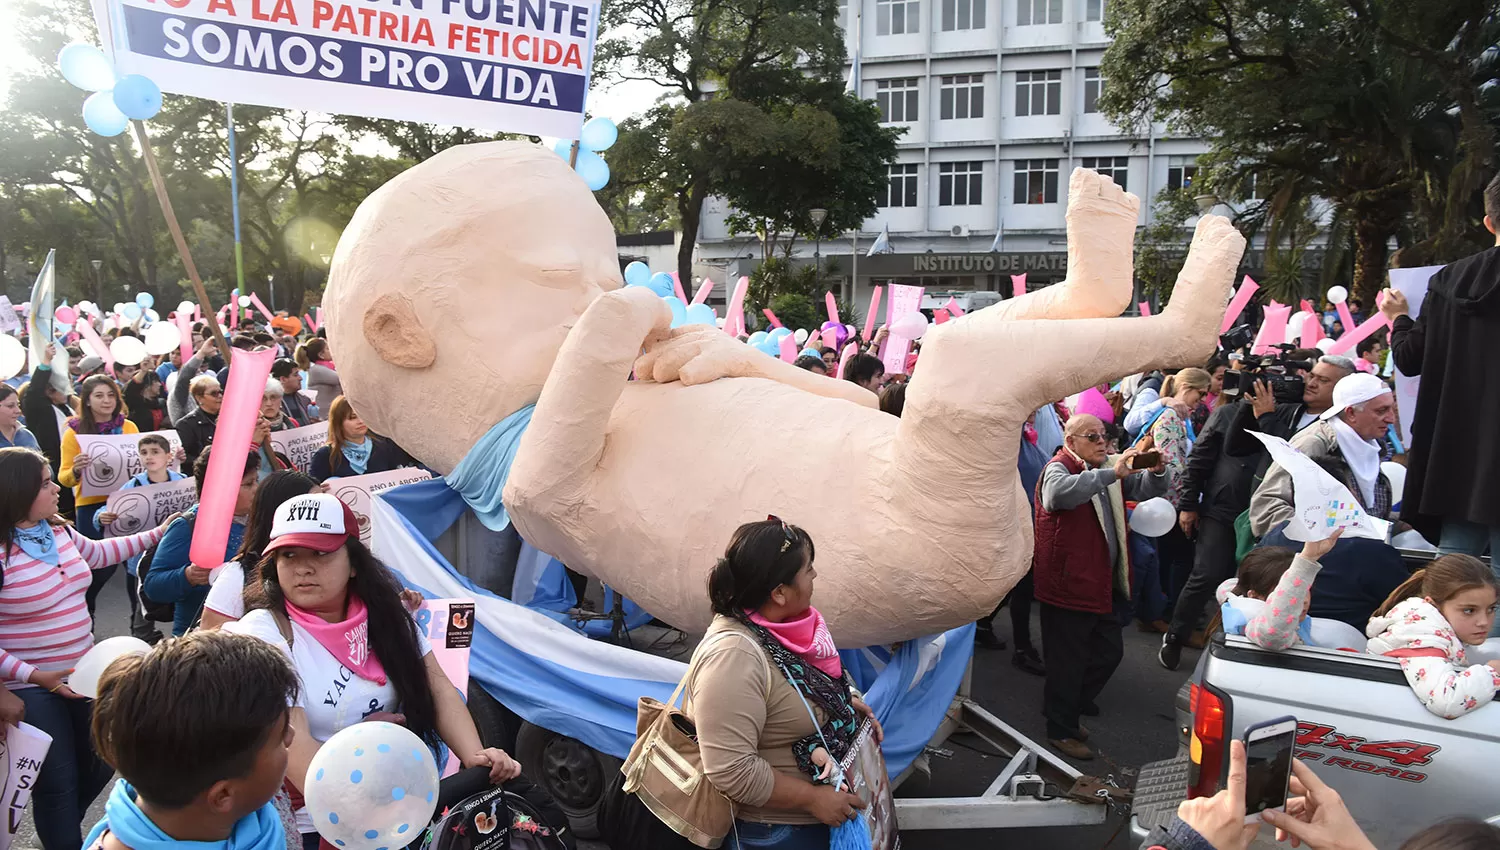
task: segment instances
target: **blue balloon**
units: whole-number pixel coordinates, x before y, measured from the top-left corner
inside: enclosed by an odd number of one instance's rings
[[[553,151],[566,161],[570,158],[573,140],[567,139],[558,139],[553,146]]]
[[[779,341],[781,338],[793,335],[793,330],[784,327],[772,329],[769,335],[773,338]]]
[[[123,76],[115,85],[113,91],[113,99],[120,111],[133,120],[148,120],[156,116],[162,106],[162,93],[156,83],[147,77],[137,74]]]
[[[584,124],[580,136],[581,147],[591,151],[598,152],[606,150],[614,144],[618,137],[618,130],[614,122],[607,118],[601,117],[595,117]]]
[[[111,92],[103,91],[91,95],[84,101],[82,112],[85,123],[89,129],[101,136],[112,137],[121,134],[128,125],[128,119],[114,103]]]
[[[142,308],[137,304],[132,302],[124,305],[123,311],[124,316],[132,321],[141,317],[142,313]]]
[[[821,358],[821,353],[819,349],[812,347],[807,347],[800,352],[798,356],[808,356]]]
[[[715,326],[717,317],[712,307],[706,304],[692,304],[687,307],[686,316],[686,324],[701,324]]]
[[[646,284],[654,293],[660,296],[675,296],[675,289],[671,275],[666,273],[655,273],[649,278]]]
[[[663,297],[663,299],[668,305],[672,314],[672,320],[671,327],[676,328],[686,323],[687,319],[687,308],[680,299],[673,295]]]
[[[747,344],[753,347],[756,347],[769,336],[765,331],[756,331],[747,339]]]
[[[645,263],[638,261],[633,261],[627,265],[624,271],[624,279],[627,286],[646,286],[651,277],[651,271]]]
[[[76,42],[63,47],[58,56],[58,67],[67,81],[80,88],[92,92],[107,91],[115,85],[116,77],[112,63],[102,50],[91,44]]]
[[[154,306],[154,297],[148,292],[141,292],[136,295],[134,299],[135,303],[143,309],[148,309]]]
[[[592,151],[580,150],[575,169],[592,191],[598,191],[604,188],[609,182],[610,172],[608,165],[602,158]]]
[[[768,336],[765,339],[761,340],[759,344],[755,346],[756,349],[772,357],[779,357],[780,351],[780,345]]]

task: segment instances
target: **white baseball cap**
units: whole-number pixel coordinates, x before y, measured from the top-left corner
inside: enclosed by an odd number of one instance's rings
[[[262,551],[267,554],[280,548],[301,547],[324,553],[331,552],[341,547],[352,537],[358,537],[358,522],[352,510],[335,496],[327,494],[306,494],[286,501],[276,509],[269,542]]]
[[[1389,385],[1375,375],[1357,371],[1337,381],[1333,391],[1333,406],[1319,416],[1321,420],[1330,420],[1352,405],[1360,404],[1393,391]]]

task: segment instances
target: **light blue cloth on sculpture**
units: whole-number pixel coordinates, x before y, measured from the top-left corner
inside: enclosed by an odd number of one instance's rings
[[[470,450],[445,479],[446,483],[461,496],[486,527],[494,531],[502,531],[511,523],[502,500],[502,494],[521,439],[531,421],[535,408],[533,404],[519,409],[492,427]]]

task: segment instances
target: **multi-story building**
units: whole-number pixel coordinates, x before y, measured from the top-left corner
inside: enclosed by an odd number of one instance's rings
[[[839,14],[851,60],[846,70],[852,89],[878,104],[885,124],[905,128],[879,211],[855,233],[825,234],[820,249],[825,262],[834,257],[844,279],[843,294],[861,305],[873,285],[892,280],[938,289],[1010,291],[1010,274],[1026,272],[1032,285],[1060,280],[1066,272],[1065,213],[1069,175],[1076,166],[1095,168],[1143,199],[1141,225],[1151,222],[1151,202],[1164,187],[1192,187],[1204,141],[1174,135],[1161,125],[1130,135],[1108,122],[1097,108],[1104,84],[1098,67],[1109,41],[1102,22],[1105,0],[843,0]],[[747,272],[759,258],[754,235],[730,236],[723,201],[714,202],[703,217],[698,254],[703,264],[724,266],[731,275]],[[868,257],[864,254],[882,230],[888,230],[891,253]],[[803,243],[799,254],[810,259],[817,246]]]

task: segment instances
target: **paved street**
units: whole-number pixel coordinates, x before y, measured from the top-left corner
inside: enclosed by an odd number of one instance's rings
[[[1173,726],[1173,696],[1196,660],[1196,652],[1185,652],[1181,673],[1165,672],[1153,658],[1159,636],[1142,634],[1132,627],[1125,631],[1125,660],[1099,701],[1103,716],[1088,719],[1092,740],[1107,758],[1075,765],[1086,773],[1102,776],[1112,771],[1111,764],[1132,767],[1173,755],[1176,747]],[[911,832],[902,837],[907,850],[957,850],[961,848],[1047,848],[1051,850],[1121,850],[1130,846],[1127,827],[1115,834],[1122,821],[1113,816],[1103,825],[1088,827],[978,831]],[[1010,652],[980,650],[976,653],[972,696],[990,711],[1040,743],[1046,737],[1040,710],[1043,679],[1024,673],[1010,665]],[[982,754],[987,745],[971,736],[958,736],[946,746],[954,752],[951,759],[933,758],[933,777],[924,795],[963,796],[981,792],[1002,767],[999,759]],[[122,573],[118,573],[100,596],[98,637],[127,633],[127,612]],[[29,816],[13,844],[17,848],[39,848]],[[1011,640],[1008,609],[997,618],[997,632]],[[102,817],[103,794],[85,819],[86,828]],[[1033,636],[1038,628],[1033,614]]]

